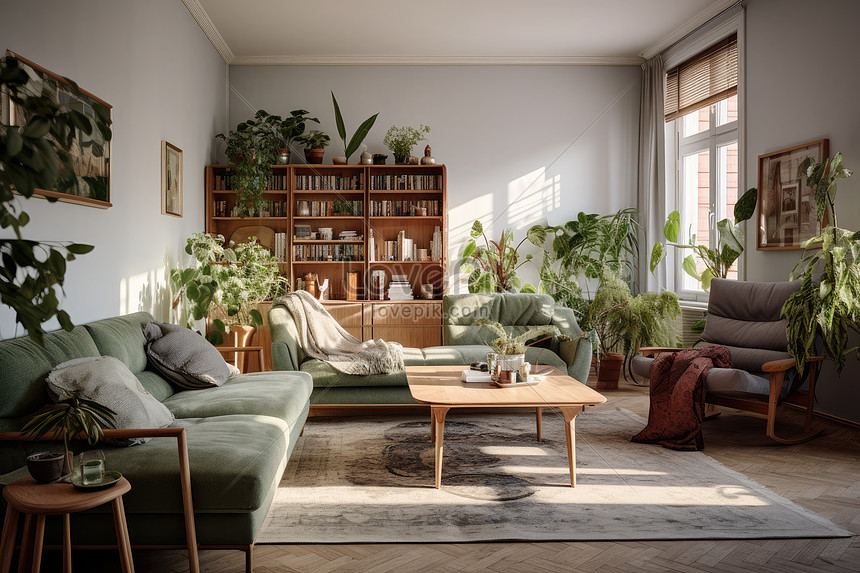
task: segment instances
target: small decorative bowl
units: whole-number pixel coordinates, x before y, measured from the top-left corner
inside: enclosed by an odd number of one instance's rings
[[[27,457],[27,464],[30,475],[39,483],[44,484],[53,482],[62,477],[65,458],[65,453],[40,452]]]

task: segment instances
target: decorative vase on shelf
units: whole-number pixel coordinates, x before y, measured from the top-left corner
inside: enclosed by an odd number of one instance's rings
[[[346,165],[347,163],[347,158],[342,156],[337,156],[339,157],[334,157],[332,158],[333,164],[338,165]]]
[[[373,165],[385,165],[388,155],[384,154],[373,154],[372,158],[373,162]]]
[[[436,162],[435,158],[433,158],[431,154],[432,152],[430,145],[429,144],[425,146],[424,155],[421,159],[420,162],[421,165],[434,165]]]
[[[409,160],[409,155],[401,155],[395,154],[394,157],[395,161],[395,165],[404,165],[408,164]]]
[[[359,164],[364,165],[369,165],[373,164],[373,157],[367,150],[366,146],[362,146],[363,150],[360,156]]]
[[[306,149],[305,152],[306,162],[309,164],[322,164],[323,162],[325,150],[322,148],[317,149]]]
[[[290,150],[285,148],[276,150],[276,165],[286,165],[290,163]]]

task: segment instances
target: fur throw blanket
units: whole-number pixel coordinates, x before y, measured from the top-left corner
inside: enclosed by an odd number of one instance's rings
[[[723,346],[711,346],[703,348],[661,353],[652,362],[650,374],[650,406],[647,427],[630,439],[634,442],[645,443],[658,443],[670,449],[691,451],[704,449],[701,427],[704,416],[705,377],[712,367],[732,368],[731,352]]]
[[[399,343],[380,340],[370,340],[362,342],[347,332],[326,310],[320,302],[305,291],[296,291],[278,299],[273,303],[285,306],[294,319],[298,332],[298,342],[309,356],[326,362],[336,369],[346,374],[361,375],[385,374],[404,369],[403,350]]]

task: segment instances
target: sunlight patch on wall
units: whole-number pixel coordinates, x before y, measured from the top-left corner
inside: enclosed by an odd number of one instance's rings
[[[546,167],[542,167],[508,183],[507,190],[507,198],[506,227],[517,229],[530,228],[533,224],[545,223],[548,213],[560,207],[561,187],[561,178],[560,174],[547,178]]]
[[[158,320],[169,320],[170,299],[170,290],[168,284],[166,266],[134,275],[120,280],[120,303],[119,314],[123,315],[141,311],[149,312]]]

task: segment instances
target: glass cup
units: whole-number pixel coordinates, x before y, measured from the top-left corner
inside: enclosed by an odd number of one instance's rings
[[[100,450],[89,450],[80,454],[80,460],[81,480],[83,485],[94,485],[102,483],[104,478],[105,464],[104,453]]]

